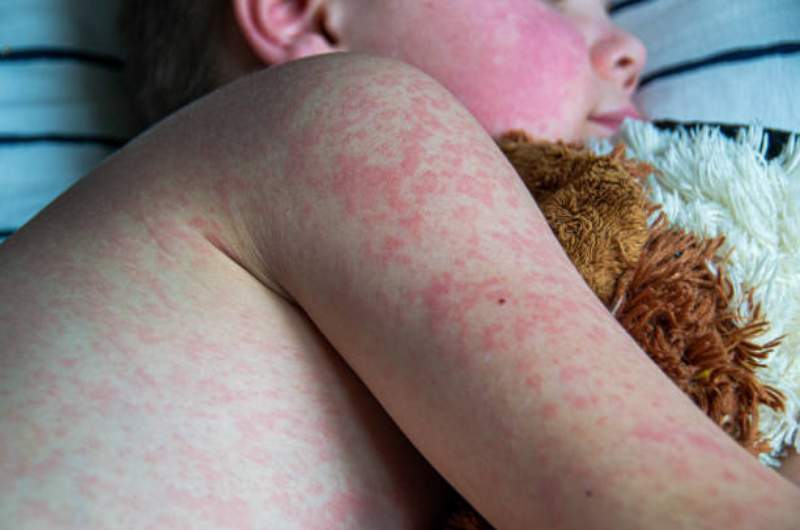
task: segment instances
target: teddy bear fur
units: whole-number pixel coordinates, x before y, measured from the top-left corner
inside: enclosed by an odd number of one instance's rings
[[[620,145],[609,155],[599,156],[581,146],[537,141],[522,131],[512,131],[498,139],[498,144],[529,189],[553,231],[582,277],[626,330],[668,377],[696,403],[712,420],[754,456],[770,449],[758,433],[759,404],[781,410],[785,398],[778,390],[759,381],[755,371],[780,341],[758,344],[758,339],[770,325],[756,305],[745,319],[730,308],[733,287],[725,272],[726,256],[719,253],[725,237],[700,238],[670,225],[668,219],[646,198],[645,177],[654,170],[646,164],[625,158],[624,147]],[[444,530],[485,530],[494,528],[456,491],[445,511]]]

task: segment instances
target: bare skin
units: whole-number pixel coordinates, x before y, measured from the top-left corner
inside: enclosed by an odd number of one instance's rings
[[[797,486],[800,486],[800,454],[792,447],[786,448],[786,456],[782,461],[781,466],[778,471],[781,475],[789,480]]]
[[[62,197],[0,249],[0,345],[0,490],[0,519],[21,528],[428,528],[447,487],[440,473],[499,528],[554,529],[794,528],[800,514],[800,492],[790,482],[765,468],[712,424],[638,349],[578,278],[521,182],[478,123],[439,85],[414,69],[386,60],[343,54],[305,60],[248,77],[170,119],[130,145]]]

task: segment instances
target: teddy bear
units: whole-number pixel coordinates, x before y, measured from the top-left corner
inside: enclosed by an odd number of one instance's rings
[[[727,254],[720,252],[725,237],[701,238],[670,224],[658,205],[647,199],[645,177],[655,170],[652,166],[626,157],[621,143],[609,155],[599,155],[580,145],[537,141],[522,131],[510,131],[496,141],[533,196],[559,242],[587,284],[643,350],[681,390],[722,429],[755,456],[770,449],[758,432],[760,404],[779,411],[785,404],[781,391],[760,381],[755,371],[780,342],[780,338],[760,344],[758,340],[770,326],[749,291],[750,310],[745,317],[730,307],[734,288],[726,273]],[[482,530],[494,528],[455,491],[445,513],[443,527],[447,530]]]

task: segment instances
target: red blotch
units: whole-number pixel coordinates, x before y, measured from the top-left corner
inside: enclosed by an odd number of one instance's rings
[[[723,470],[723,478],[728,482],[735,483],[739,482],[739,476],[734,473],[728,469]]]
[[[583,379],[589,376],[590,372],[587,368],[579,366],[567,366],[560,369],[559,374],[560,381],[564,384],[572,383],[579,379]]]
[[[522,301],[527,311],[517,315],[514,321],[514,335],[518,342],[523,343],[530,338],[544,333],[553,336],[558,334],[562,327],[565,316],[555,304],[552,297],[536,293],[529,293],[522,297]]]
[[[472,205],[460,205],[454,208],[453,214],[453,218],[458,221],[465,222],[469,221],[475,218],[479,215],[479,210],[476,206]]]
[[[399,219],[397,224],[402,227],[414,238],[418,240],[423,236],[423,225],[424,219],[421,213],[416,212]]]
[[[390,236],[385,236],[382,247],[378,257],[379,262],[383,268],[387,268],[391,264],[395,264],[400,263],[406,265],[411,264],[411,257],[400,252],[406,248],[406,242],[398,237]]]
[[[589,409],[594,407],[598,404],[599,400],[598,396],[594,395],[575,395],[567,397],[567,401],[570,405],[576,409],[583,410]]]
[[[499,338],[506,328],[501,322],[484,327],[482,330],[482,349],[490,351],[506,350],[508,346],[507,342]]]
[[[541,392],[542,386],[542,376],[538,374],[534,374],[526,377],[525,382],[526,385],[537,393]]]
[[[542,416],[546,419],[551,420],[557,418],[559,414],[559,407],[557,403],[551,402],[547,402],[542,409]]]
[[[488,178],[484,173],[479,176],[472,176],[469,178],[462,178],[458,180],[456,189],[461,193],[480,202],[485,208],[493,208],[494,204],[494,188],[487,182]]]
[[[434,329],[447,325],[455,325],[459,334],[458,339],[463,341],[474,328],[469,319],[469,312],[473,310],[477,304],[491,298],[489,293],[496,292],[503,279],[495,277],[475,282],[466,282],[456,281],[451,273],[447,272],[434,277],[426,287],[417,291],[413,291],[408,295],[410,303],[420,298],[430,317],[430,321]]]
[[[320,524],[318,528],[332,528],[348,526],[352,526],[352,519],[355,515],[363,513],[370,508],[367,499],[346,491],[342,491],[334,494],[325,504],[322,510],[317,515],[323,518],[325,524]]]
[[[191,218],[189,222],[189,226],[198,230],[203,231],[208,228],[208,222],[203,218],[199,216],[194,216],[196,217]]]
[[[719,443],[705,435],[691,433],[687,433],[686,436],[687,440],[695,447],[702,450],[718,453],[721,453],[723,450]]]
[[[694,473],[692,471],[686,458],[682,455],[676,457],[672,456],[667,457],[667,461],[676,477],[684,481],[689,481],[694,477]]]
[[[608,341],[610,336],[608,328],[604,326],[593,324],[588,333],[588,338],[593,342],[597,344],[602,344]]]
[[[654,427],[652,424],[639,422],[631,433],[634,438],[641,441],[662,444],[675,444],[677,436],[671,428],[666,429]]]

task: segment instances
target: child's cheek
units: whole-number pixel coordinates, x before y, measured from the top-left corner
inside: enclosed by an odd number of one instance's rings
[[[513,0],[508,4],[501,2],[486,2],[483,9],[475,10],[471,16],[482,18],[471,20],[471,27],[492,28],[484,36],[475,38],[473,47],[453,46],[450,51],[457,64],[470,69],[469,75],[453,77],[451,88],[486,128],[495,135],[511,128],[523,128],[540,135],[552,138],[571,138],[575,129],[581,126],[587,112],[590,67],[588,50],[584,38],[570,20],[549,8],[528,0]]]

